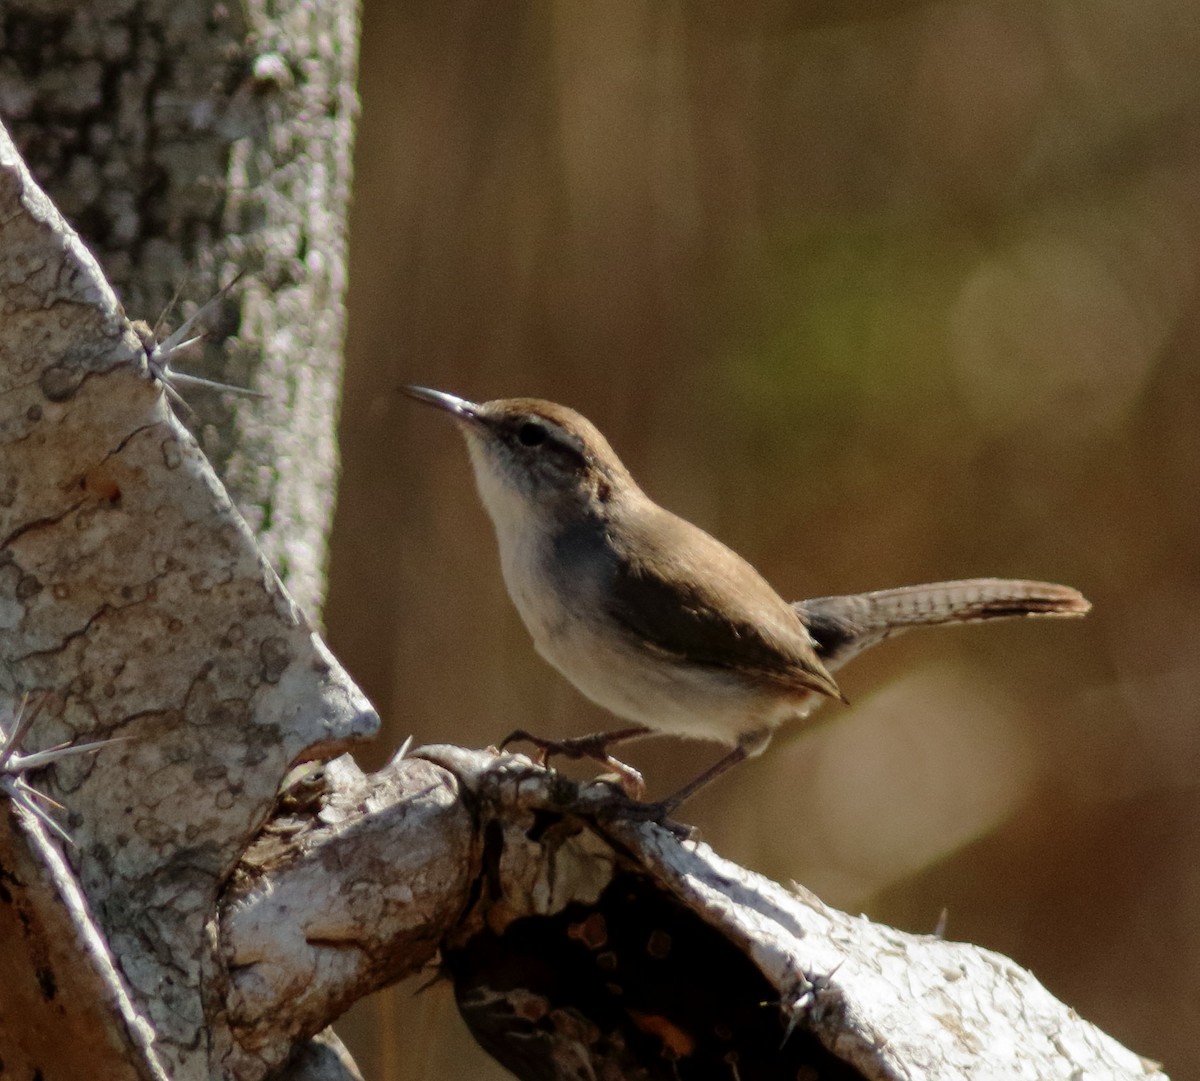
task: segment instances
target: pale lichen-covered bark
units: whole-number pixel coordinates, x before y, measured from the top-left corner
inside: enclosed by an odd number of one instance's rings
[[[463,1015],[482,1043],[521,1077],[623,1076],[629,1070],[668,1078],[683,1061],[700,1076],[864,1077],[872,1081],[988,1079],[1103,1079],[1164,1078],[1156,1064],[1140,1058],[1076,1015],[1014,962],[976,946],[902,932],[831,909],[801,887],[785,889],[655,825],[612,821],[603,812],[603,785],[590,786],[578,796],[519,757],[502,758],[446,747],[417,752],[451,770],[476,801],[485,838],[484,881],[476,905],[445,945]]]
[[[443,938],[456,925],[478,871],[473,819],[451,774],[420,759],[400,759],[375,775],[365,776],[345,755],[289,794],[289,801],[245,857],[223,900],[220,920],[223,961],[229,967],[228,1016],[237,1049],[229,1061],[237,1076],[254,1078],[276,1065],[299,1038],[314,1034],[361,996],[410,974],[434,958]]]
[[[333,763],[312,799],[277,820],[226,900],[221,922],[223,958],[233,971],[230,1009],[241,1054],[238,1077],[259,1077],[252,1064],[274,1062],[288,1033],[311,1031],[334,1003],[379,982],[391,942],[408,971],[437,946],[465,1019],[480,1043],[518,1077],[822,1077],[896,1081],[909,1078],[1102,1079],[1165,1078],[1157,1066],[1127,1050],[1073,1012],[1012,961],[975,946],[901,932],[831,909],[801,887],[785,889],[653,824],[616,820],[606,785],[577,786],[519,756],[428,746],[369,779],[345,762]],[[475,845],[462,850],[461,800],[471,807]],[[465,871],[441,886],[449,854]],[[433,914],[439,898],[454,905],[452,913]]]
[[[0,866],[4,880],[0,913],[0,1052],[5,1077],[102,1077],[109,1081],[167,1081],[167,1075],[153,1047],[153,1031],[139,1016],[118,969],[92,919],[78,882],[43,824],[32,814],[15,807],[0,809]]]
[[[191,395],[189,425],[294,598],[315,619],[323,599],[327,535],[333,511],[337,466],[335,423],[339,400],[346,275],[346,211],[350,187],[358,15],[356,3],[181,0],[96,0],[82,5],[54,0],[7,0],[0,8],[0,115],[32,172],[93,251],[132,319],[182,321],[168,306],[178,290],[185,312],[206,300],[239,271],[246,276],[207,327],[212,336],[192,370],[224,381],[256,387],[267,396],[254,403],[204,391]]]
[[[66,807],[66,824],[76,844],[70,855],[84,893],[128,984],[133,1002],[155,1031],[157,1051],[176,1081],[210,1076],[229,1047],[208,1000],[217,976],[211,930],[220,886],[267,815],[288,766],[373,734],[378,720],[273,575],[200,450],[169,410],[162,388],[148,374],[144,350],[91,256],[32,181],[5,135],[0,134],[0,589],[0,686],[11,703],[25,690],[50,696],[31,734],[31,748],[73,739],[122,737],[92,756],[57,765],[42,786]]]

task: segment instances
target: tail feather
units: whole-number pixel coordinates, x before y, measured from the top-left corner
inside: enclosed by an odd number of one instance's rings
[[[1034,581],[980,578],[903,587],[861,594],[818,598],[796,602],[793,606],[807,627],[827,668],[836,668],[875,643],[912,627],[986,621],[990,619],[1032,616],[1075,617],[1084,615],[1092,606],[1077,590],[1061,585]]]

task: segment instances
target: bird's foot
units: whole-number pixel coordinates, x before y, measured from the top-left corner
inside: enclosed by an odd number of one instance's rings
[[[631,796],[619,789],[611,786],[607,795],[603,797],[595,809],[599,817],[632,822],[653,822],[671,833],[680,841],[696,839],[697,831],[695,827],[674,820],[670,817],[678,808],[680,802],[672,798],[649,802]]]
[[[603,734],[597,734],[558,740],[547,739],[533,734],[523,729],[518,729],[509,734],[499,745],[501,751],[506,750],[509,745],[516,742],[525,742],[534,745],[539,753],[539,759],[543,764],[550,755],[557,755],[574,759],[588,758],[601,761],[608,757],[608,743]]]
[[[645,782],[639,771],[611,755],[608,750],[609,741],[604,734],[599,734],[560,740],[549,740],[519,729],[510,734],[499,746],[502,751],[515,742],[528,742],[538,750],[534,760],[544,766],[548,766],[550,757],[555,755],[572,759],[589,759],[600,763],[616,774],[621,791],[629,800],[632,805],[639,805],[645,793]]]

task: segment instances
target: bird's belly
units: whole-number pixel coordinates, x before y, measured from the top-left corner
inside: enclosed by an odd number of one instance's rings
[[[534,637],[538,652],[587,697],[619,717],[647,726],[656,732],[732,744],[744,733],[775,726],[802,712],[793,700],[755,689],[745,681],[720,670],[687,664],[641,650],[615,633],[610,640],[569,622],[559,625],[556,632]]]
[[[756,687],[747,680],[715,667],[689,664],[639,646],[614,625],[605,625],[602,605],[595,594],[603,587],[589,581],[587,573],[576,576],[567,591],[563,582],[548,573],[545,549],[534,538],[522,537],[520,543],[502,544],[502,565],[507,589],[541,656],[571,682],[581,693],[618,717],[662,733],[733,744],[745,733],[771,728],[808,712],[813,696]]]

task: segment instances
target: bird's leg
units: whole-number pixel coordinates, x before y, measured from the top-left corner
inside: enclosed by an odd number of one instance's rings
[[[648,806],[656,812],[655,818],[670,816],[685,802],[706,785],[748,757],[748,753],[740,744],[731,751],[671,795]]]
[[[740,744],[669,797],[653,802],[641,802],[638,797],[613,791],[604,809],[603,814],[618,820],[641,822],[649,821],[654,822],[672,833],[681,841],[692,839],[695,835],[694,828],[672,820],[670,816],[688,799],[704,786],[749,756],[748,751]]]
[[[552,754],[574,759],[589,759],[599,762],[618,775],[623,790],[633,801],[640,801],[645,793],[645,784],[640,772],[611,755],[608,750],[610,746],[647,735],[652,730],[641,725],[561,740],[550,740],[535,736],[524,730],[515,730],[500,745],[501,751],[511,743],[521,741],[533,744],[538,750],[538,761],[545,766]]]
[[[771,732],[768,728],[754,729],[740,736],[737,744],[731,751],[671,795],[659,801],[632,805],[621,812],[624,816],[637,820],[655,821],[674,829],[674,825],[666,820],[681,806],[701,789],[739,763],[762,752],[770,741]]]

